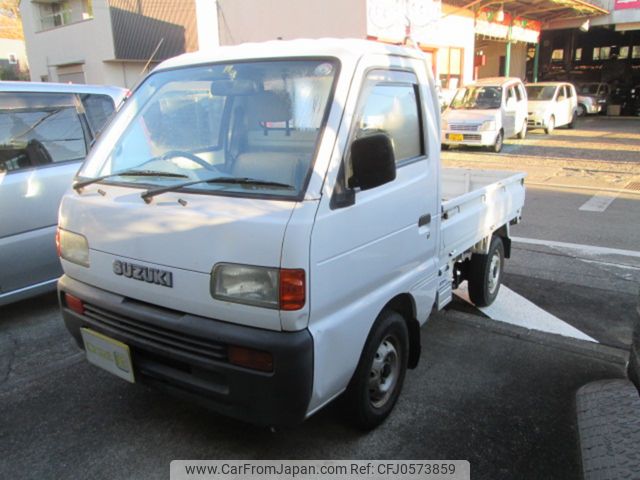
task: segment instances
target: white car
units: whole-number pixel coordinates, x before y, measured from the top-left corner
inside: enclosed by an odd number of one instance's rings
[[[504,139],[516,136],[522,139],[526,137],[527,123],[527,97],[523,82],[518,78],[499,77],[483,79],[467,86],[459,88],[450,105],[442,114],[442,143],[444,150],[452,145],[464,145],[488,147],[497,153],[501,151]]]
[[[529,129],[544,129],[547,134],[551,134],[556,127],[565,126],[569,128],[574,128],[578,114],[577,109],[577,95],[574,86],[568,83],[560,82],[540,82],[526,85],[526,89],[529,107],[528,124]]]

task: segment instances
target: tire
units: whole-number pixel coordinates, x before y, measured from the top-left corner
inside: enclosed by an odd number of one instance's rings
[[[394,407],[402,388],[407,369],[409,348],[409,337],[407,325],[403,317],[395,311],[385,310],[377,318],[370,332],[363,350],[356,370],[346,390],[345,398],[350,420],[358,427],[364,430],[370,430],[381,424],[388,416]]]
[[[502,129],[498,132],[494,145],[489,149],[495,153],[500,153],[502,150],[504,138]]]
[[[552,115],[549,120],[547,125],[545,128],[545,133],[549,135],[554,132],[555,126],[555,117]]]
[[[479,307],[488,306],[494,301],[498,294],[500,287],[503,273],[504,259],[504,246],[500,237],[494,236],[491,241],[488,254],[473,254],[470,260],[468,275],[468,286],[469,296],[473,304]]]
[[[524,139],[526,138],[527,128],[527,121],[525,120],[523,124],[522,128],[518,134],[518,136],[517,134],[518,139]]]
[[[441,149],[442,151],[446,151],[450,149],[450,146],[447,144],[441,144]]]
[[[572,116],[571,120],[569,124],[567,124],[567,128],[570,129],[574,129],[576,125],[577,119],[577,114],[574,112]]]
[[[585,106],[582,104],[578,104],[577,109],[577,115],[578,117],[582,117],[586,115],[587,114],[587,110]]]

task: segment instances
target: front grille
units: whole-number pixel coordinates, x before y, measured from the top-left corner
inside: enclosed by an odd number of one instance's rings
[[[481,140],[481,135],[479,134],[465,134],[464,136],[464,140],[468,140],[479,141]]]
[[[227,345],[223,343],[205,339],[137,320],[133,318],[120,315],[90,304],[84,303],[85,315],[95,323],[125,336],[143,340],[152,343],[157,346],[184,352],[217,361],[227,361]]]
[[[449,124],[449,129],[455,131],[477,131],[479,127],[479,124]]]

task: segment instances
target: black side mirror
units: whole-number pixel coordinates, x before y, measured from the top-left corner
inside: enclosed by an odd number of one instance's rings
[[[396,178],[396,170],[395,157],[391,138],[383,132],[365,136],[354,141],[351,146],[351,159],[353,176],[349,179],[349,187],[364,190],[371,189],[392,181]]]

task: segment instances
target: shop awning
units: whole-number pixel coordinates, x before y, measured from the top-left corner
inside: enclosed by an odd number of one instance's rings
[[[601,5],[599,1],[569,0],[448,0],[444,2],[458,7],[475,11],[486,9],[497,11],[501,9],[514,17],[522,17],[543,23],[562,19],[577,18],[581,17],[585,18],[609,14],[608,10]]]

